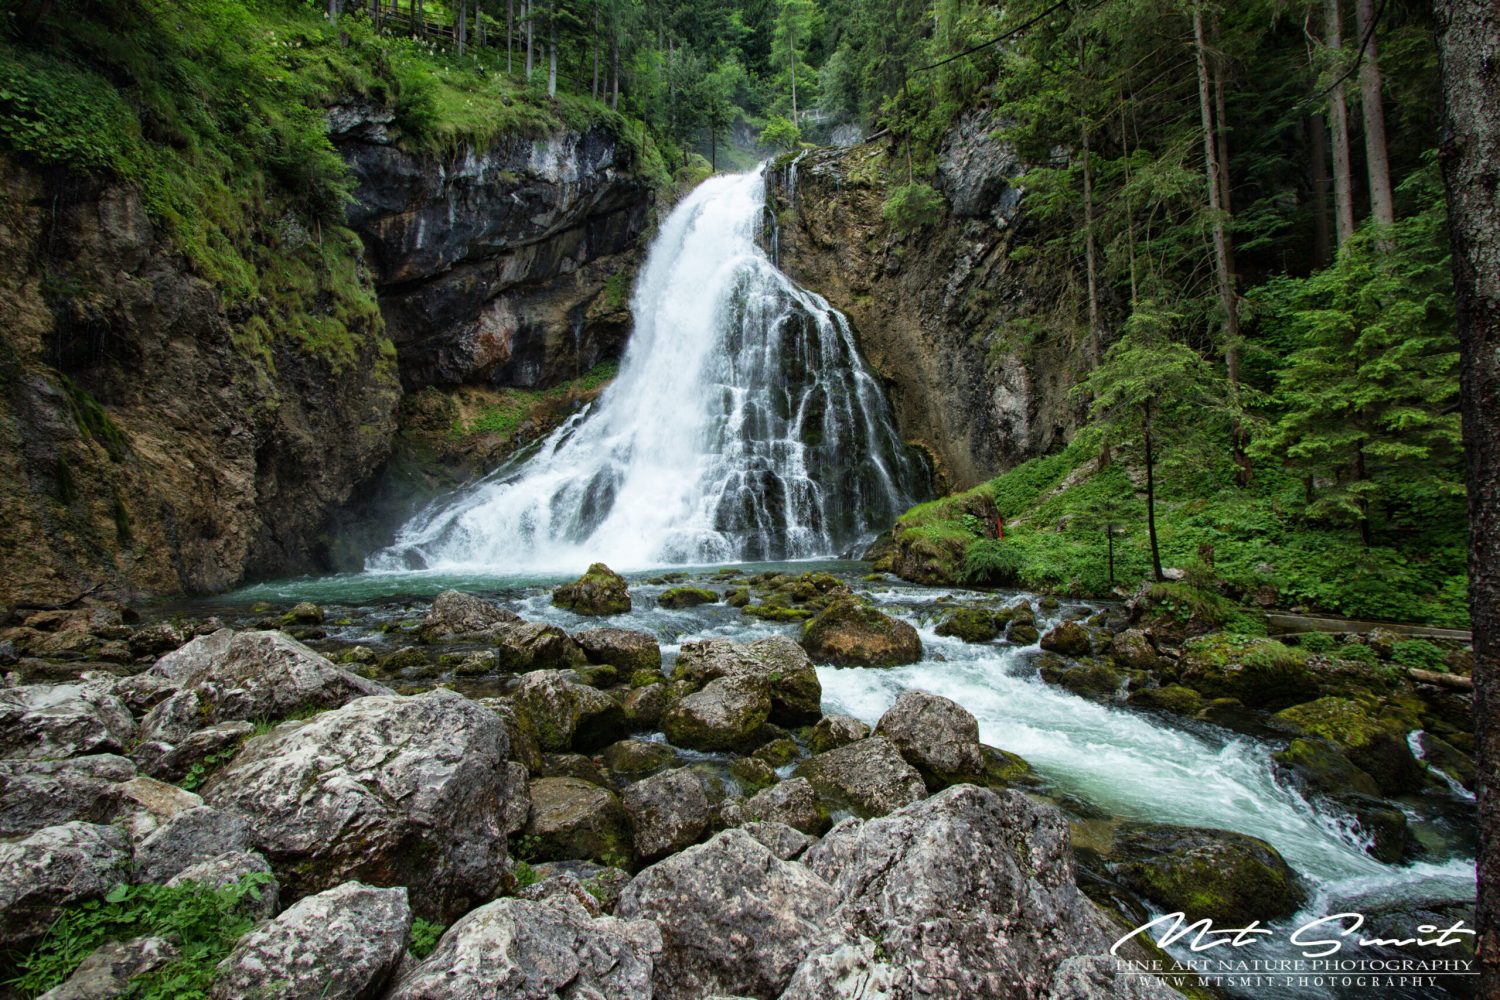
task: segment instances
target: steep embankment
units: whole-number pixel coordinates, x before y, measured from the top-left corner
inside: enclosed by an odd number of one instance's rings
[[[1034,318],[1069,293],[1059,277],[1019,262],[1014,251],[1032,237],[1013,178],[1023,171],[1010,150],[992,135],[998,125],[985,111],[972,111],[960,119],[946,137],[939,154],[937,177],[948,207],[940,221],[902,236],[881,215],[893,176],[905,172],[882,142],[812,152],[772,172],[771,187],[779,225],[780,265],[799,282],[821,293],[851,318],[866,356],[887,381],[902,435],[928,449],[947,488],[966,488],[1063,442],[1077,422],[1068,394],[1079,360],[1071,338],[1048,337]]]

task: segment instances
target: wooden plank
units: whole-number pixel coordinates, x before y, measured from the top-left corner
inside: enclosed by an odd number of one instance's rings
[[[1472,632],[1465,630],[1400,623],[1378,622],[1297,615],[1284,613],[1266,613],[1267,627],[1276,634],[1291,634],[1309,632],[1338,633],[1365,633],[1380,629],[1411,637],[1434,638],[1463,642],[1472,642]]]

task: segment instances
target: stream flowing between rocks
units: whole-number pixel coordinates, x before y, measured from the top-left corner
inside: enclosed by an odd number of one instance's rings
[[[1228,829],[1263,839],[1274,845],[1307,883],[1310,900],[1296,917],[1275,923],[1276,938],[1234,951],[1235,961],[1294,959],[1302,956],[1285,941],[1286,934],[1307,921],[1332,913],[1422,912],[1472,902],[1474,891],[1472,804],[1459,793],[1431,790],[1399,800],[1421,848],[1419,861],[1385,865],[1367,854],[1348,817],[1308,801],[1275,767],[1271,755],[1283,742],[1168,714],[1087,700],[1041,680],[1035,662],[1039,648],[995,642],[970,643],[936,634],[934,628],[945,612],[962,603],[1008,604],[1016,593],[979,593],[867,578],[867,564],[801,562],[676,570],[665,584],[648,573],[630,575],[633,610],[604,619],[583,617],[551,605],[551,588],[561,577],[426,573],[372,573],[265,583],[191,607],[196,614],[212,613],[236,627],[254,624],[253,604],[315,600],[326,609],[326,639],[311,644],[332,650],[361,642],[383,655],[404,644],[391,625],[418,620],[435,593],[449,587],[491,596],[529,620],[552,623],[572,632],[604,624],[649,632],[660,641],[668,675],[682,643],[707,637],[746,641],[778,633],[796,636],[802,626],[761,621],[721,602],[674,610],[658,606],[656,596],[678,584],[723,590],[740,578],[727,573],[830,571],[886,612],[918,627],[925,657],[913,665],[885,668],[819,667],[824,713],[850,713],[872,726],[902,691],[911,687],[952,698],[978,718],[981,741],[1024,757],[1046,783],[1036,792],[1064,809],[1072,821],[1082,884],[1104,875],[1094,853],[1121,820]],[[1280,985],[1229,986],[1233,994],[1262,997],[1358,996],[1361,990]],[[447,683],[474,695],[502,692],[507,678],[440,675],[423,679],[418,686]],[[1039,610],[1038,627],[1093,613],[1101,603],[1065,601],[1053,610]],[[1386,995],[1417,997],[1444,995],[1422,986]],[[1372,957],[1350,943],[1334,958]],[[1169,950],[1179,959],[1192,954],[1180,943]],[[1446,985],[1462,996],[1464,984],[1451,977]],[[1442,950],[1428,948],[1422,958],[1444,957]],[[1224,948],[1197,957],[1224,958]]]

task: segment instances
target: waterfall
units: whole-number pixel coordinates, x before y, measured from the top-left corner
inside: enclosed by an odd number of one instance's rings
[[[926,490],[925,468],[897,436],[884,393],[859,356],[848,322],[825,299],[794,284],[776,268],[756,240],[765,204],[765,176],[759,171],[708,179],[673,210],[652,246],[631,301],[636,324],[617,377],[594,404],[558,428],[525,460],[503,467],[464,493],[431,504],[401,529],[393,545],[367,560],[369,570],[571,571],[598,559],[620,568],[853,555]]]

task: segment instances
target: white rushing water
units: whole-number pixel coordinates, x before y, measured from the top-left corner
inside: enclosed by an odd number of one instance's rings
[[[758,172],[708,179],[672,211],[654,243],[632,298],[635,327],[617,378],[591,409],[575,416],[545,441],[534,455],[461,495],[430,505],[401,530],[393,545],[368,559],[368,570],[574,571],[601,559],[615,568],[837,556],[855,551],[919,498],[925,477],[919,462],[896,436],[882,390],[862,363],[846,320],[822,298],[795,285],[773,265],[756,240],[765,214],[764,177]]]

